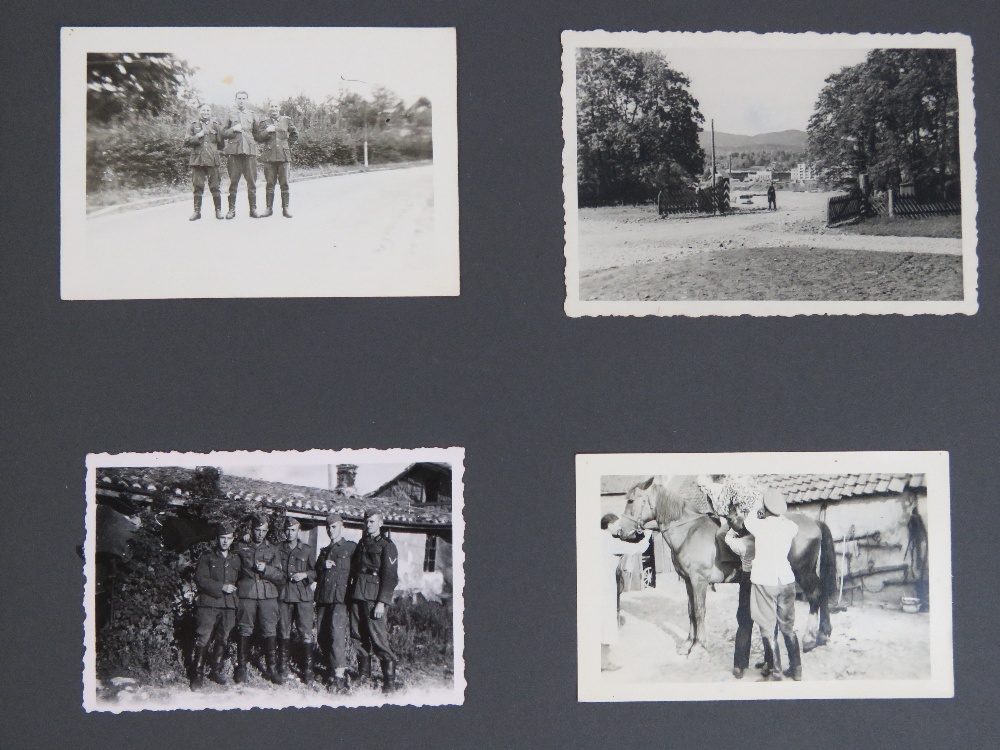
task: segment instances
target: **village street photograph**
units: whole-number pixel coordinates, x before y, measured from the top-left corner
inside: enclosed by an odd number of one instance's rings
[[[566,205],[566,312],[570,315],[736,315],[974,313],[978,310],[975,153],[971,41],[963,35],[563,32],[564,186]]]
[[[61,294],[63,299],[147,299],[164,298],[453,296],[459,294],[456,67],[455,31],[448,28],[256,28],[63,28],[61,38]]]
[[[85,569],[84,709],[117,713],[147,710],[415,705],[461,705],[464,701],[463,560],[462,448],[252,453],[88,455],[86,540],[80,551]]]
[[[765,454],[635,454],[579,455],[577,461],[579,700],[586,701],[937,697],[953,696],[948,469],[947,453]]]

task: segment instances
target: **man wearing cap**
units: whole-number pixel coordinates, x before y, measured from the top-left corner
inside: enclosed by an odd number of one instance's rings
[[[297,130],[289,117],[280,115],[279,104],[271,103],[269,110],[269,118],[263,121],[260,132],[262,147],[261,158],[263,165],[266,184],[266,209],[261,217],[272,217],[275,191],[276,186],[280,186],[282,214],[285,218],[292,218],[289,209],[289,188],[288,181],[291,158],[291,149],[298,137]]]
[[[747,530],[753,535],[755,548],[750,577],[752,587],[750,604],[752,619],[760,629],[765,651],[765,662],[762,672],[764,678],[778,681],[782,678],[780,653],[776,639],[779,629],[783,637],[788,651],[789,670],[784,675],[800,681],[802,674],[799,644],[794,628],[795,579],[788,557],[792,543],[798,531],[798,526],[785,516],[787,505],[780,492],[770,488],[764,491],[761,500],[747,516],[744,523]]]
[[[235,681],[240,684],[246,681],[249,656],[249,641],[255,630],[259,629],[263,637],[266,669],[266,678],[279,685],[280,678],[275,668],[275,642],[279,611],[278,602],[279,588],[285,580],[279,550],[267,541],[268,521],[265,514],[251,516],[251,535],[249,541],[239,543],[235,548],[241,562],[240,576],[237,586],[239,601],[237,613],[239,635],[238,644],[238,662],[235,674]]]
[[[279,548],[281,559],[281,566],[285,576],[285,582],[279,597],[278,648],[278,674],[281,681],[288,676],[290,663],[290,647],[293,625],[297,624],[304,650],[303,681],[307,685],[313,682],[313,654],[315,623],[315,607],[312,586],[317,577],[313,561],[313,548],[302,543],[298,537],[301,522],[296,518],[290,516],[285,519],[284,528],[286,540]]]
[[[384,692],[390,692],[396,688],[396,657],[389,645],[387,618],[387,610],[392,601],[394,591],[398,582],[398,552],[393,542],[380,532],[383,520],[381,513],[376,510],[369,510],[365,515],[366,533],[357,546],[354,555],[355,580],[351,597],[351,625],[352,637],[359,642],[359,672],[370,679],[372,670],[371,659],[377,656],[382,667]]]
[[[229,179],[228,212],[224,218],[235,219],[235,208],[239,182],[241,177],[245,178],[250,211],[249,215],[253,218],[259,218],[256,208],[257,147],[255,139],[260,135],[261,118],[247,107],[248,95],[246,91],[240,91],[235,94],[237,109],[228,115],[223,128],[223,134],[226,140],[224,151],[227,157],[227,168]]]
[[[216,219],[224,219],[221,210],[220,171],[222,163],[219,149],[224,147],[224,140],[221,125],[211,117],[211,104],[201,104],[199,111],[199,119],[192,122],[189,126],[185,143],[191,148],[188,164],[191,168],[194,197],[194,212],[190,218],[191,222],[200,219],[203,194],[207,183],[214,205]]]
[[[191,689],[203,688],[206,651],[214,633],[216,637],[211,659],[210,679],[219,684],[227,684],[222,671],[222,661],[232,631],[236,625],[237,597],[237,583],[240,572],[240,559],[229,551],[234,539],[234,529],[231,523],[223,522],[216,526],[216,548],[200,556],[196,569],[195,577],[198,593],[196,604],[196,632]]]
[[[336,512],[327,515],[326,524],[331,543],[321,551],[316,563],[317,579],[316,595],[318,623],[317,641],[329,666],[327,686],[346,693],[350,688],[350,681],[347,673],[350,632],[350,618],[347,600],[348,588],[352,571],[351,564],[357,545],[343,537],[343,518]]]

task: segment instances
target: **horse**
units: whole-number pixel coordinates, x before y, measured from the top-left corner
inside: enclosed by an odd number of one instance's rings
[[[665,544],[669,547],[675,569],[685,583],[688,601],[689,631],[687,639],[677,648],[678,654],[687,656],[697,644],[704,647],[706,598],[709,585],[733,581],[741,564],[725,543],[721,521],[711,515],[712,509],[694,476],[677,476],[669,479],[665,485],[654,482],[654,477],[629,489],[623,517],[622,536],[641,534],[643,528],[654,519]],[[827,643],[832,632],[828,601],[836,592],[836,562],[833,536],[826,524],[796,511],[785,514],[800,527],[789,552],[789,560],[796,580],[810,606],[810,617],[803,643],[803,652]]]

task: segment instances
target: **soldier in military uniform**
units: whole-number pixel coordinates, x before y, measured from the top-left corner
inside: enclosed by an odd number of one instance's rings
[[[236,93],[237,110],[229,114],[223,129],[223,134],[227,141],[223,152],[227,155],[227,168],[230,181],[228,202],[229,210],[225,217],[232,220],[235,216],[235,207],[239,181],[241,177],[245,177],[251,218],[259,218],[256,208],[257,149],[256,140],[259,136],[261,118],[247,108],[248,94],[244,90]]]
[[[316,579],[316,571],[313,562],[313,548],[300,542],[298,536],[300,521],[290,515],[285,521],[286,540],[279,548],[285,579],[284,585],[279,596],[278,648],[278,674],[281,681],[288,676],[290,663],[289,654],[293,625],[297,624],[304,651],[303,682],[308,685],[313,682],[313,656],[315,621],[315,611],[314,594],[311,586]]]
[[[270,104],[270,117],[262,123],[260,135],[263,150],[260,158],[263,162],[266,185],[266,209],[261,217],[270,217],[273,213],[274,194],[276,184],[280,185],[282,215],[286,218],[292,217],[288,209],[289,203],[289,190],[288,181],[291,156],[290,148],[297,141],[298,135],[296,128],[289,117],[280,115],[279,104]]]
[[[317,588],[315,593],[317,605],[318,625],[317,639],[330,670],[327,681],[328,686],[342,692],[350,690],[350,680],[347,673],[350,630],[350,617],[347,603],[352,561],[357,544],[343,538],[343,519],[338,513],[330,513],[325,520],[331,543],[321,551],[316,563],[317,575]]]
[[[360,670],[363,675],[371,677],[371,657],[377,657],[382,665],[384,693],[395,689],[396,673],[396,657],[389,645],[387,615],[398,580],[398,553],[395,545],[389,538],[381,533],[382,517],[378,511],[370,510],[365,514],[366,532],[357,546],[353,559],[355,576],[351,599],[351,621],[352,637],[360,643]]]
[[[235,674],[236,683],[246,682],[250,638],[258,627],[263,637],[267,678],[280,685],[280,679],[275,668],[276,631],[279,615],[278,600],[279,588],[285,581],[279,550],[267,541],[268,521],[265,515],[251,516],[251,536],[249,541],[241,542],[235,548],[241,562],[240,576],[237,586],[239,601],[237,616],[239,633],[238,646],[238,662]]]
[[[192,122],[189,127],[186,145],[192,148],[188,163],[192,171],[192,181],[194,196],[194,212],[190,218],[191,222],[201,218],[201,207],[206,182],[214,203],[216,219],[222,219],[220,183],[220,170],[222,162],[219,150],[225,145],[220,124],[211,117],[211,106],[203,103],[199,110],[199,119]]]
[[[222,671],[222,661],[231,633],[236,625],[237,599],[237,583],[240,573],[240,558],[229,551],[234,539],[233,525],[225,521],[216,527],[216,548],[202,555],[197,564],[195,576],[198,592],[196,604],[196,633],[193,663],[192,689],[203,688],[206,651],[214,633],[216,639],[212,653],[210,679],[219,684],[227,684]]]

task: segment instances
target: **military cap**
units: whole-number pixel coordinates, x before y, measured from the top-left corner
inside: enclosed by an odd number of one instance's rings
[[[343,521],[342,516],[336,512],[332,512],[327,515],[325,523],[328,525],[339,522],[342,523]]]
[[[281,527],[287,530],[287,529],[301,526],[301,522],[298,518],[291,516],[286,516]]]
[[[379,509],[375,508],[371,508],[366,510],[364,516],[365,520],[377,515],[382,517],[382,513]]]
[[[266,514],[260,513],[250,514],[249,519],[251,528],[257,528],[263,526],[269,525],[269,520]]]
[[[216,524],[215,529],[216,536],[233,535],[235,534],[234,525],[228,521],[223,521]]]
[[[787,504],[782,494],[778,491],[772,488],[768,488],[764,493],[763,500],[764,507],[773,514],[778,515],[782,515],[787,512]]]

